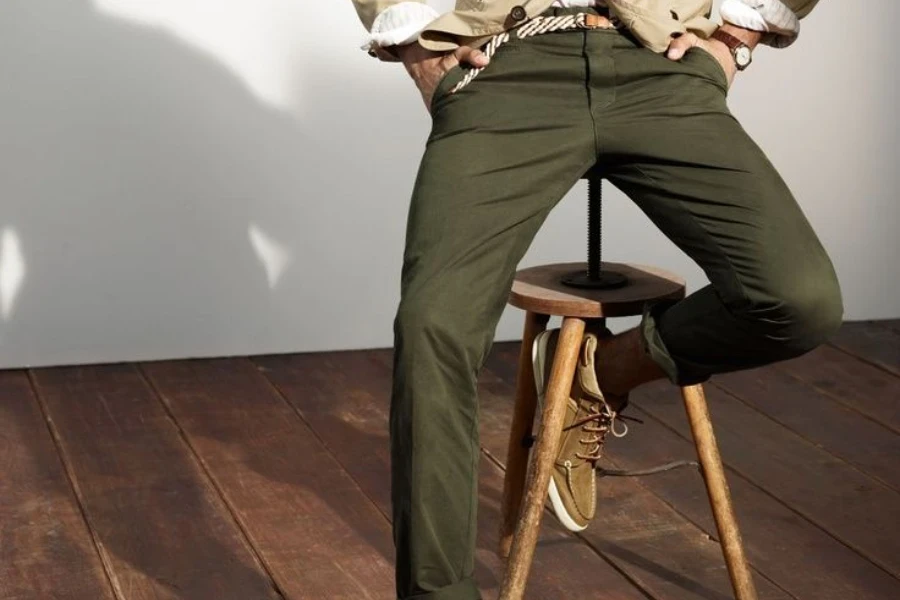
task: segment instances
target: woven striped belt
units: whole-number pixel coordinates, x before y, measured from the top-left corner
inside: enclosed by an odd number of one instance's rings
[[[522,39],[541,34],[559,31],[577,29],[608,29],[619,28],[622,24],[615,18],[609,19],[598,14],[580,12],[580,13],[557,16],[537,16],[525,22],[513,29],[502,32],[492,37],[482,50],[490,60],[496,52],[496,50],[510,39],[511,31],[514,31],[518,38]],[[474,80],[486,67],[471,68],[463,78],[448,92],[451,94],[456,93]]]

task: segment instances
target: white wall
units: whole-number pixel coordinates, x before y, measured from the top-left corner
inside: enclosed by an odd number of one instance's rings
[[[5,0],[0,23],[0,367],[390,346],[408,195],[428,128],[428,117],[402,67],[378,63],[356,48],[363,34],[349,1],[321,3],[309,14],[307,0]],[[900,2],[870,0],[867,15],[846,11],[847,3],[824,2],[805,23],[801,42],[783,53],[764,49],[731,93],[731,107],[783,172],[833,256],[844,288],[848,318],[900,317],[898,119],[898,60],[891,30],[900,19]],[[692,289],[704,284],[703,276],[617,192],[607,202],[606,257],[659,264],[688,275]],[[585,191],[579,186],[552,215],[522,264],[582,258]],[[498,330],[498,340],[518,337],[522,315],[509,309]]]

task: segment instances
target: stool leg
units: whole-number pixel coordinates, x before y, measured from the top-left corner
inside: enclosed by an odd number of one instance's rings
[[[523,336],[518,363],[514,412],[508,445],[505,476],[501,504],[501,520],[499,542],[499,553],[501,557],[508,557],[512,543],[513,535],[519,514],[524,490],[530,444],[527,440],[532,433],[537,398],[533,371],[532,352],[533,341],[545,329],[550,316],[526,311]]]
[[[551,473],[558,449],[565,415],[566,402],[569,396],[585,328],[585,322],[577,318],[564,318],[544,402],[541,425],[536,444],[531,456],[531,468],[526,488],[522,514],[517,524],[505,575],[500,594],[499,600],[520,600],[523,596],[526,582],[534,552],[545,502],[548,492]]]
[[[732,506],[730,494],[702,386],[694,385],[681,388],[682,395],[696,447],[727,567],[734,591],[737,600],[757,600],[757,595],[750,570],[745,557],[742,540]]]

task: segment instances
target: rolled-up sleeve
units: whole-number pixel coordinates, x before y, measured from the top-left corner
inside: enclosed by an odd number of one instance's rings
[[[806,16],[817,4],[818,0],[724,0],[719,11],[724,21],[747,29],[764,32],[761,43],[781,48],[791,45],[797,38],[800,31],[800,19]]]
[[[373,21],[369,35],[362,46],[363,50],[370,50],[373,46],[385,47],[410,43],[415,41],[421,31],[440,15],[437,11],[426,4],[418,2],[397,2],[376,15]]]

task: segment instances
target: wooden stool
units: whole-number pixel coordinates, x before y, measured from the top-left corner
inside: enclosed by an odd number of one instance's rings
[[[603,269],[620,273],[628,279],[627,286],[610,289],[578,289],[561,284],[561,275],[587,267],[585,263],[563,263],[525,269],[517,272],[509,303],[526,311],[525,326],[518,367],[515,411],[510,435],[501,511],[500,554],[509,558],[500,596],[500,600],[518,600],[522,598],[531,564],[553,467],[562,431],[565,409],[587,320],[605,322],[605,318],[640,315],[645,303],[682,298],[685,293],[685,282],[676,275],[647,266],[603,262]],[[757,596],[745,555],[701,384],[680,388],[683,397],[731,581],[738,600],[756,600]],[[551,314],[564,317],[542,411],[541,425],[528,469],[528,458],[536,405],[536,395],[531,352],[534,338],[545,329]]]

